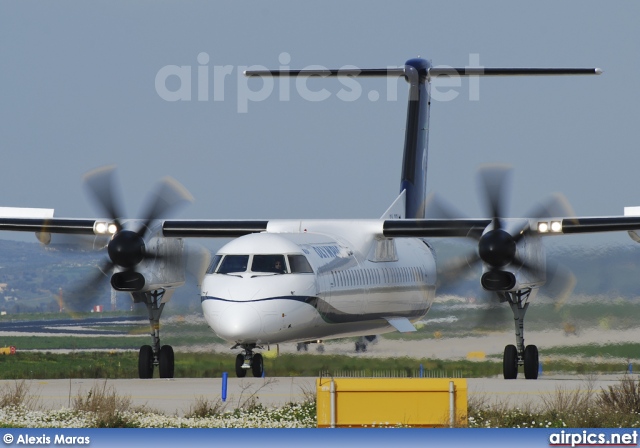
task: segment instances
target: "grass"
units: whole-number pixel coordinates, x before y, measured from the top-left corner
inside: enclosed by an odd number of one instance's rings
[[[314,400],[298,403],[289,403],[279,408],[268,408],[257,402],[256,395],[260,389],[240,397],[233,409],[227,410],[227,404],[217,400],[209,400],[199,396],[184,417],[168,416],[145,407],[132,407],[131,397],[119,395],[112,387],[107,387],[107,381],[95,384],[89,391],[80,393],[74,398],[69,407],[56,410],[46,410],[34,405],[39,400],[29,390],[24,379],[0,390],[0,427],[14,428],[144,428],[187,427],[217,428],[244,427],[248,428],[261,427],[285,428],[290,427],[314,427],[316,420],[316,409]]]
[[[469,378],[490,377],[502,375],[502,360],[490,360],[484,361],[416,359],[406,357],[390,358],[366,358],[354,356],[301,354],[284,354],[274,358],[264,358],[266,377],[279,377],[300,376],[315,377],[319,375],[342,375],[349,372],[351,376],[379,376],[391,371],[394,376],[417,377],[421,363],[426,376],[443,373]],[[48,352],[19,352],[14,355],[0,356],[0,379],[50,379],[73,378],[137,378],[137,351],[121,352],[104,352],[91,352],[52,353]],[[220,377],[223,372],[234,372],[235,353],[187,353],[176,351],[175,376],[179,378],[197,378]],[[618,361],[592,362],[587,360],[575,362],[559,359],[543,363],[543,372],[558,372],[584,374],[595,373],[624,373],[627,369],[627,363]]]
[[[640,351],[640,343],[620,343],[618,344],[606,344],[598,345],[592,344],[561,347],[553,347],[544,349],[545,356],[563,356],[586,357],[600,357],[623,358],[635,359]]]
[[[131,398],[127,396],[119,396],[113,387],[108,388],[106,379],[101,385],[96,384],[90,389],[86,395],[79,395],[74,398],[72,408],[83,413],[88,413],[92,415],[94,420],[94,426],[100,428],[129,427],[135,427],[128,418],[127,413],[132,410]]]
[[[18,353],[14,355],[0,357],[0,379],[42,379],[47,378],[51,379],[68,378],[132,378],[137,370],[137,354],[129,353],[115,353],[93,352],[65,354],[39,353]]]
[[[257,391],[241,397],[231,409],[218,398],[213,400],[197,397],[184,417],[170,416],[145,408],[132,407],[130,397],[118,395],[114,389],[107,386],[107,381],[95,384],[89,391],[79,393],[73,400],[69,408],[51,411],[42,410],[37,404],[39,400],[28,388],[27,383],[23,380],[6,386],[0,392],[0,427],[96,427],[100,428],[123,427],[139,428],[148,427],[316,427],[316,408],[314,395],[310,394],[303,403],[289,403],[279,408],[267,408],[255,400]],[[469,428],[615,428],[619,427],[634,428],[640,427],[640,381],[627,375],[620,382],[605,389],[595,390],[593,377],[587,377],[583,386],[574,391],[560,388],[544,397],[541,404],[537,406],[525,403],[518,408],[504,404],[488,404],[486,398],[471,399],[468,404]]]
[[[583,386],[577,390],[558,388],[555,392],[544,397],[542,406],[534,406],[526,403],[520,407],[511,407],[504,404],[488,404],[485,397],[470,401],[468,407],[469,427],[552,428],[593,428],[640,427],[640,382],[632,377],[626,376],[617,384],[604,389],[596,390],[593,385],[593,380],[588,378]]]

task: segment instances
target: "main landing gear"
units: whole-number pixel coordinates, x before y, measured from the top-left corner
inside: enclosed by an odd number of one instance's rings
[[[143,302],[147,307],[151,329],[152,345],[143,345],[140,349],[138,363],[139,378],[144,379],[148,379],[153,377],[154,366],[158,366],[160,378],[174,378],[174,355],[173,348],[169,345],[160,345],[159,329],[160,327],[159,322],[165,303],[161,303],[166,290],[156,290],[151,292],[133,293],[134,302],[138,303]]]
[[[525,379],[538,379],[539,359],[538,350],[535,345],[524,346],[524,318],[529,305],[528,300],[532,291],[531,289],[526,289],[513,292],[498,292],[501,302],[508,302],[514,315],[516,340],[517,346],[509,345],[505,346],[503,361],[503,375],[505,379],[516,379],[518,374],[518,366],[524,366]]]
[[[248,370],[251,370],[253,376],[257,378],[262,377],[264,373],[264,364],[262,355],[258,353],[253,354],[253,349],[257,348],[255,344],[240,344],[244,352],[237,355],[235,365],[236,376],[243,379],[246,375]]]
[[[355,349],[356,353],[361,352],[366,352],[369,344],[372,344],[377,342],[377,336],[375,335],[367,335],[369,336],[364,336],[359,338],[359,340],[355,342]]]
[[[318,353],[324,353],[325,349],[325,348],[324,344],[322,340],[317,340],[315,341],[301,342],[297,343],[296,348],[297,352],[308,352],[310,343],[311,344],[317,344],[317,345],[316,349]]]

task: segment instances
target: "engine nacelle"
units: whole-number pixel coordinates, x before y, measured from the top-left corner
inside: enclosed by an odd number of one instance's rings
[[[166,290],[182,286],[185,281],[185,270],[186,258],[184,252],[184,243],[182,239],[175,238],[153,237],[145,245],[146,258],[132,270],[121,270],[113,274],[111,278],[111,285],[116,291],[133,292],[142,292],[162,289]]]
[[[530,288],[538,288],[546,283],[546,256],[541,237],[533,235],[527,235],[517,242],[515,254],[515,261],[505,266],[497,267],[483,264],[481,284],[486,291],[515,291]],[[524,228],[522,220],[504,220],[509,226],[509,230]]]
[[[497,269],[493,269],[482,274],[481,281],[482,288],[488,291],[513,291],[517,283],[516,276],[511,272]]]
[[[118,291],[131,292],[135,292],[144,290],[146,285],[149,283],[145,278],[143,273],[132,271],[116,272],[111,278],[111,284],[112,288]]]

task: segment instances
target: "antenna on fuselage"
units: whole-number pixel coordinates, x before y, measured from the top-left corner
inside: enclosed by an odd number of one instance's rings
[[[247,76],[276,77],[318,76],[323,77],[337,76],[356,77],[404,77],[409,84],[408,103],[400,191],[406,191],[406,201],[404,218],[423,219],[426,199],[429,119],[430,101],[430,82],[433,77],[442,76],[515,76],[560,75],[598,75],[603,72],[597,68],[495,68],[473,67],[458,68],[450,67],[433,67],[430,61],[420,58],[407,60],[404,66],[380,69],[359,69],[355,68],[291,70],[248,70],[243,73]]]

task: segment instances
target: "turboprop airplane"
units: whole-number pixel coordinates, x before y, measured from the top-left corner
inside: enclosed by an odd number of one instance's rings
[[[523,366],[526,379],[538,377],[538,348],[524,343],[524,318],[530,300],[547,279],[546,260],[541,239],[548,235],[640,229],[640,216],[577,218],[540,211],[527,218],[511,219],[502,216],[502,196],[506,171],[498,166],[485,169],[481,174],[491,217],[475,219],[425,216],[431,79],[443,76],[597,75],[600,69],[526,68],[440,68],[420,58],[408,60],[403,67],[377,70],[331,70],[251,71],[247,76],[402,76],[409,84],[407,119],[399,196],[379,219],[271,220],[163,219],[178,205],[191,198],[184,188],[171,179],[163,182],[142,219],[124,219],[116,199],[111,168],[98,169],[86,175],[86,183],[107,219],[36,218],[32,217],[0,218],[0,230],[36,232],[40,241],[47,242],[53,233],[108,236],[107,254],[100,273],[113,271],[110,282],[113,289],[131,293],[133,300],[147,305],[151,328],[152,344],[142,346],[139,353],[139,377],[150,378],[158,365],[160,377],[174,377],[174,353],[170,345],[160,345],[159,324],[162,311],[175,289],[184,283],[185,253],[183,247],[185,238],[236,238],[222,247],[212,259],[201,285],[201,300],[204,317],[215,333],[243,352],[237,355],[235,370],[239,378],[250,372],[258,378],[264,371],[261,348],[287,342],[301,343],[336,338],[374,335],[392,331],[415,332],[414,322],[424,317],[432,305],[436,291],[436,258],[427,238],[456,237],[474,239],[478,248],[463,264],[483,266],[479,284],[511,306],[516,324],[516,343],[505,346],[503,365],[504,378],[517,377],[519,366]]]

